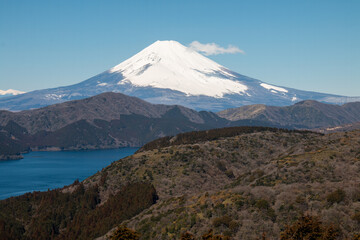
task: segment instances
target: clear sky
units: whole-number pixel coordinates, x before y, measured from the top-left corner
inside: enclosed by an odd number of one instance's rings
[[[246,53],[214,55],[208,57],[234,71],[272,84],[300,89],[351,96],[360,96],[360,1],[356,0],[277,0],[217,1],[211,0],[195,1],[185,0],[173,1],[97,0],[56,0],[52,1],[26,0],[0,0],[0,89],[5,90],[10,88],[26,91],[75,84],[108,69],[130,57],[157,40],[175,40],[187,46],[194,41],[205,43],[215,43],[223,47],[234,45]]]

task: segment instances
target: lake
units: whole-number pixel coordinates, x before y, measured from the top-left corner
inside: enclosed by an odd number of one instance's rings
[[[0,161],[0,199],[4,199],[9,197],[23,194],[27,192],[40,191],[45,191],[49,189],[59,188],[71,184],[78,178],[80,182],[115,161],[134,153],[139,148],[121,148],[119,149],[98,150],[80,151],[40,152],[31,152],[23,155],[24,159],[18,160]]]

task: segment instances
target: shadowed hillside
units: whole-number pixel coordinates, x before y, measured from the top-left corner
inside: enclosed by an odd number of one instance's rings
[[[175,135],[179,133],[200,130],[229,126],[242,126],[246,125],[261,126],[277,126],[262,121],[250,120],[232,122],[222,118],[211,112],[198,112],[181,106],[159,105],[151,104],[137,98],[128,96],[118,93],[105,93],[90,98],[48,106],[43,108],[18,112],[0,111],[0,159],[16,159],[21,158],[21,153],[30,150],[65,150],[100,149],[126,147],[139,147],[148,142],[160,137]]]
[[[191,109],[176,105],[158,105],[149,103],[137,98],[111,92],[101,94],[90,98],[62,103],[49,106],[43,108],[18,112],[0,111],[0,159],[16,159],[21,158],[21,153],[31,150],[65,150],[100,149],[126,147],[139,147],[152,140],[163,137],[175,135],[179,133],[235,126],[248,126],[279,127],[291,129],[307,129],[333,127],[342,124],[347,124],[360,121],[360,103],[350,103],[340,106],[320,103],[313,101],[306,101],[287,107],[275,107],[260,105],[247,106],[236,109],[230,109],[216,114],[204,111],[198,112]]]
[[[36,192],[0,201],[0,239],[89,239],[101,236],[122,221],[130,218],[155,203],[157,198],[155,189],[150,183],[131,183],[121,186],[119,191],[115,192],[106,199],[101,199],[99,194],[106,189],[96,185],[89,187],[85,187],[82,183],[76,182],[67,188],[54,190],[46,192]]]
[[[303,101],[290,106],[281,107],[261,105],[252,105],[229,109],[219,112],[218,115],[229,120],[233,121],[249,119],[271,122],[284,127],[287,126],[291,126],[297,128],[305,128],[309,129],[316,128],[333,127],[335,126],[358,122],[360,121],[360,102],[347,103],[342,106],[322,103],[315,101],[306,100],[308,101]]]

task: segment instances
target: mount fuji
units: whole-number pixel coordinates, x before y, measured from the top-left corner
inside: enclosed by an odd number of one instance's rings
[[[91,78],[77,84],[68,86],[34,91],[0,99],[0,109],[16,111],[42,107],[53,104],[72,100],[85,98],[106,92],[118,92],[128,95],[138,97],[151,103],[172,104],[182,105],[198,110],[218,111],[250,104],[262,104],[280,106],[286,106],[302,100],[316,100],[322,102],[338,104],[354,101],[359,101],[360,97],[348,97],[293,89],[274,85],[239,74],[224,67],[195,51],[175,41],[157,41],[137,54],[112,68]]]

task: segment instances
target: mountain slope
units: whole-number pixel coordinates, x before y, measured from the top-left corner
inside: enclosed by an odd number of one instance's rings
[[[20,158],[20,153],[30,149],[35,150],[51,149],[56,150],[98,149],[134,146],[140,146],[156,138],[189,131],[209,129],[218,127],[231,126],[232,122],[222,118],[211,112],[198,112],[181,106],[159,105],[154,105],[137,98],[111,92],[101,94],[90,98],[57,104],[38,109],[24,111],[20,112],[0,111],[0,159]],[[235,123],[241,125],[252,124],[249,120]]]
[[[5,230],[1,234],[10,234],[16,239],[28,237],[39,239],[47,239],[51,236],[55,239],[87,239],[105,232],[118,224],[124,224],[140,233],[142,239],[180,239],[181,234],[188,231],[197,236],[201,236],[212,228],[216,234],[221,234],[233,239],[260,239],[264,232],[268,239],[279,239],[280,232],[304,213],[308,213],[319,217],[324,224],[333,226],[338,232],[338,239],[355,239],[354,235],[360,232],[359,209],[360,192],[359,187],[360,131],[324,135],[310,132],[282,130],[269,128],[254,128],[242,127],[187,133],[168,139],[157,140],[133,155],[115,162],[84,181],[61,189],[40,193],[34,193],[0,201],[0,227]],[[122,214],[129,209],[123,204],[128,204],[133,211],[129,214]],[[129,186],[132,191],[124,191],[124,186]],[[155,190],[159,198],[155,203],[154,196]],[[147,183],[139,186],[138,181]]]
[[[236,129],[221,129],[203,132],[187,133],[179,140],[179,135],[169,141],[165,140],[162,146],[150,143],[154,148],[143,149],[132,156],[112,164],[96,176],[90,178],[84,182],[98,181],[103,173],[113,177],[105,181],[110,186],[116,186],[116,182],[122,182],[126,177],[114,173],[126,170],[132,181],[143,177],[151,181],[159,194],[159,201],[148,210],[123,223],[139,232],[142,239],[180,239],[181,233],[188,231],[197,236],[201,236],[211,228],[216,233],[228,236],[232,239],[260,239],[263,232],[268,239],[280,239],[279,235],[286,225],[291,223],[306,212],[319,217],[325,224],[334,226],[339,232],[339,239],[352,239],[353,235],[360,232],[358,217],[359,191],[357,186],[360,154],[359,150],[360,131],[322,135],[309,132],[299,132],[269,129],[257,129],[240,128]],[[193,142],[189,143],[190,138]]]
[[[222,97],[226,94],[230,94],[235,93],[240,94],[244,94],[247,89],[246,85],[240,83],[232,80],[235,76],[229,71],[220,65],[192,50],[174,41],[166,41],[162,42],[158,41],[153,44],[134,56],[120,64],[110,69],[109,73],[121,73],[124,78],[119,84],[125,84],[129,83],[136,86],[145,87],[150,87],[175,90],[189,95],[201,95],[213,97]]]
[[[6,109],[15,111],[41,107],[66,101],[87,98],[105,92],[120,92],[128,95],[135,96],[152,103],[171,104],[182,105],[193,109],[217,111],[249,104],[268,104],[280,106],[289,105],[298,101],[310,99],[330,103],[342,103],[359,100],[360,98],[355,98],[311,92],[276,86],[238,74],[222,66],[175,41],[157,41],[134,56],[107,71],[74,85],[50,89],[38,90],[17,96],[0,99],[0,109]]]
[[[349,131],[358,130],[360,129],[360,122],[355,122],[357,123],[352,123],[338,126],[332,127],[322,128],[314,129],[312,130],[318,132],[323,133],[328,133],[341,132],[345,132]]]
[[[17,90],[11,89],[7,89],[9,90],[0,90],[0,97],[12,96],[22,94],[26,93],[25,92]]]
[[[64,188],[45,192],[38,192],[28,193],[19,197],[0,201],[0,239],[5,240],[15,239],[19,240],[32,239],[93,239],[104,234],[120,222],[133,216],[155,203],[157,198],[156,191],[150,183],[141,182],[124,184],[116,193],[109,197],[106,201],[99,198],[100,192],[108,190],[101,186],[94,186],[87,188],[81,183],[75,180],[74,184]]]
[[[359,115],[360,103],[349,103],[342,106],[333,105],[310,101],[301,102],[287,107],[271,107],[263,105],[247,106],[237,109],[231,109],[218,114],[219,116],[211,112],[202,111],[198,112],[178,105],[155,105],[134,97],[130,97],[122,94],[109,92],[85,99],[66,102],[49,106],[43,108],[18,112],[0,111],[0,159],[17,159],[22,157],[20,153],[32,150],[68,150],[91,149],[101,149],[134,146],[140,146],[159,137],[170,136],[184,132],[234,126],[258,126],[313,129],[333,127],[340,125],[359,122]]]
[[[347,103],[342,106],[322,103],[308,100],[297,103],[291,106],[280,107],[260,105],[251,105],[238,108],[229,109],[216,113],[221,117],[225,118],[232,121],[250,119],[276,123],[282,126],[290,126],[300,128],[307,128],[311,129],[314,128],[333,127],[335,126],[358,122],[360,121],[360,102]]]
[[[0,111],[0,125],[5,125],[11,120],[24,127],[28,130],[29,133],[33,133],[44,130],[45,131],[54,131],[77,121],[85,119],[91,122],[95,119],[101,119],[107,121],[116,119],[120,119],[122,115],[139,115],[150,118],[159,118],[172,109],[176,108],[190,121],[196,123],[204,123],[203,119],[198,114],[196,111],[181,106],[155,105],[134,97],[130,97],[123,94],[109,92],[82,100],[66,102],[61,104],[57,104],[38,109],[30,110],[19,112]]]

